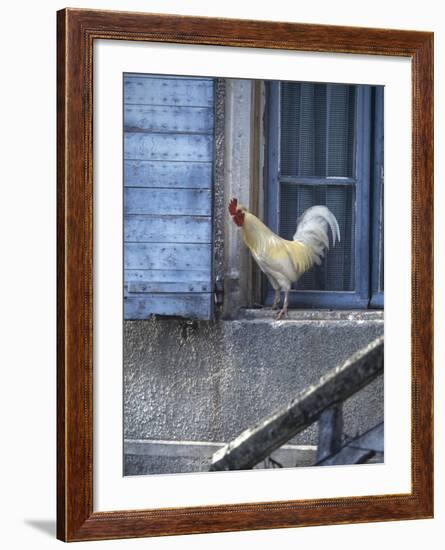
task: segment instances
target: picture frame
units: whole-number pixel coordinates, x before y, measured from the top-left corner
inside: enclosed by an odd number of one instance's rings
[[[426,32],[317,25],[72,9],[64,9],[57,13],[57,114],[58,303],[57,436],[57,538],[66,541],[76,541],[291,527],[426,518],[433,517],[433,144],[433,34]],[[411,493],[276,501],[239,504],[113,511],[93,511],[93,368],[93,209],[93,45],[95,40],[115,40],[273,49],[294,51],[378,55],[410,58],[412,74],[412,216],[411,259],[412,270],[411,383]]]

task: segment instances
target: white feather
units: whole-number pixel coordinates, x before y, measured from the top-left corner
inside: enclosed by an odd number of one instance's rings
[[[337,220],[330,210],[324,206],[318,205],[307,209],[302,215],[297,222],[297,228],[292,240],[300,242],[308,246],[311,250],[313,254],[313,262],[320,265],[326,249],[329,249],[329,242],[328,227],[331,231],[333,244],[334,246],[337,238],[340,243],[340,232]]]

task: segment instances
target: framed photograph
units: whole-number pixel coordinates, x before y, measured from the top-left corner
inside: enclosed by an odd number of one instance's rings
[[[423,518],[433,517],[433,277],[433,33],[74,9],[58,11],[58,539],[74,541]]]

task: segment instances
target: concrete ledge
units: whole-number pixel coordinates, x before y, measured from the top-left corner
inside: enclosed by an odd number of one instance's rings
[[[183,441],[151,440],[137,440],[125,439],[124,444],[124,454],[125,460],[124,475],[169,474],[173,473],[204,472],[208,471],[213,454],[226,444],[221,442]],[[299,466],[310,466],[314,463],[316,456],[316,447],[312,445],[284,445],[255,467],[261,469],[279,467],[289,468]]]
[[[269,308],[253,308],[240,310],[239,320],[274,320],[280,324],[290,321],[302,321],[306,322],[315,321],[347,321],[354,322],[375,321],[384,323],[384,312],[381,310],[332,310],[322,309],[316,310],[308,309],[304,310],[298,309],[289,309],[288,316],[280,321],[275,320],[277,312]]]

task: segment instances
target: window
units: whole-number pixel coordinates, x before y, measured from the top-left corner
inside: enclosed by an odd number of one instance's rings
[[[383,307],[383,88],[371,86],[288,82],[269,82],[267,86],[267,222],[274,231],[286,239],[291,239],[295,231],[297,218],[309,207],[318,204],[326,205],[335,215],[340,227],[341,241],[329,250],[321,266],[314,267],[295,284],[289,297],[290,307],[321,307],[354,308]],[[273,296],[272,289],[267,285],[266,303],[271,303]]]

